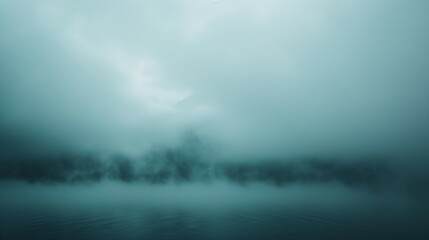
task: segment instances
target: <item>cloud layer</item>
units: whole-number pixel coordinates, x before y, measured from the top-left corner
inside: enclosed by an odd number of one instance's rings
[[[247,0],[225,1],[169,1],[162,3],[151,1],[59,1],[45,0],[34,2],[4,0],[0,4],[0,125],[2,148],[12,152],[31,151],[19,143],[11,147],[14,138],[32,142],[36,153],[63,150],[79,155],[92,151],[96,156],[120,154],[133,157],[161,145],[174,148],[179,145],[183,134],[191,130],[217,145],[217,154],[223,158],[240,159],[289,159],[309,156],[358,158],[369,155],[387,154],[413,163],[429,156],[426,145],[429,140],[429,87],[427,61],[428,49],[428,3],[417,0],[405,3],[387,1],[306,1],[259,1]]]

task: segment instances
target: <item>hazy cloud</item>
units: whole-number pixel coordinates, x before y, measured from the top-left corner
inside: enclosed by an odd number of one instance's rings
[[[220,154],[227,158],[285,158],[309,156],[364,156],[374,154],[427,156],[429,102],[427,93],[429,88],[427,61],[428,21],[426,12],[429,6],[424,0],[404,3],[388,1],[260,1],[153,1],[57,1],[45,0],[32,3],[6,0],[0,3],[0,67],[1,129],[13,135],[25,135],[48,148],[114,154],[137,155],[157,145],[177,146],[183,133],[191,130],[217,143]]]

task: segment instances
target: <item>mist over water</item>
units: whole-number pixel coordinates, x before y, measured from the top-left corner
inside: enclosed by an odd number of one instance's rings
[[[248,0],[108,1],[0,0],[0,239],[273,239],[429,239],[429,60],[429,2],[421,0],[402,1],[380,0],[376,1]]]
[[[428,178],[424,171],[408,170],[385,159],[321,159],[217,161],[206,159],[185,147],[177,149],[158,149],[138,159],[115,156],[111,159],[100,159],[94,156],[63,155],[40,159],[15,159],[3,160],[0,169],[0,190],[2,194],[0,201],[0,237],[7,239],[230,239],[327,239],[426,239],[429,233]]]

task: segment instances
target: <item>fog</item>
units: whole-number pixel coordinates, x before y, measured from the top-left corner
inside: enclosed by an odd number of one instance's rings
[[[429,192],[429,147],[429,21],[427,1],[355,0],[244,0],[84,1],[42,0],[36,1],[0,0],[0,193],[0,212],[25,206],[47,212],[53,211],[65,222],[58,229],[68,226],[66,209],[94,207],[91,203],[104,205],[97,195],[120,206],[137,205],[182,206],[191,211],[202,203],[202,209],[218,203],[213,209],[230,212],[242,205],[257,209],[256,205],[286,207],[294,210],[315,209],[335,212],[343,210],[358,222],[359,209],[368,214],[363,221],[373,221],[371,211],[386,203],[380,215],[388,219],[412,219],[405,225],[385,223],[405,230],[417,225],[415,238],[424,237],[422,219],[427,220]],[[12,214],[18,223],[0,217],[0,238],[39,239],[13,235],[22,227],[21,220],[34,225],[29,209],[25,218]],[[277,215],[270,215],[266,231],[273,229],[271,220],[282,224]],[[383,234],[387,228],[381,227],[379,238],[413,236]],[[233,234],[225,231],[225,236],[211,235],[212,239],[233,238]],[[92,231],[84,239],[106,239]],[[64,210],[42,210],[51,203]],[[117,222],[128,221],[131,214],[125,214]],[[370,238],[376,235],[356,234],[356,238]],[[232,224],[225,218],[214,225]],[[283,232],[278,234],[272,239],[284,238]],[[337,239],[349,238],[349,231]],[[92,224],[102,224],[97,219]],[[185,234],[183,239],[193,239]]]
[[[33,3],[6,0],[1,2],[1,112],[2,132],[23,135],[51,148],[55,147],[106,153],[139,154],[155,145],[177,145],[183,133],[192,130],[216,143],[222,153],[232,158],[265,157],[331,156],[383,154],[425,154],[428,137],[428,113],[427,26],[429,22],[425,13],[428,5],[425,1],[400,2],[384,1],[329,1],[317,3],[310,1],[195,1],[168,1],[164,3],[149,1],[94,2],[80,1],[40,1]]]

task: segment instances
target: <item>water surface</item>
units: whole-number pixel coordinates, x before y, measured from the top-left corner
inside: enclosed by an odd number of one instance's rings
[[[311,186],[297,185],[282,188],[263,185],[240,186],[228,184],[193,184],[160,186],[121,184],[108,182],[83,186],[72,186],[54,185],[50,186],[7,183],[1,185],[2,195],[0,207],[0,239],[158,239],[427,239],[429,226],[429,212],[424,202],[405,198],[394,194],[352,189],[334,185]]]

